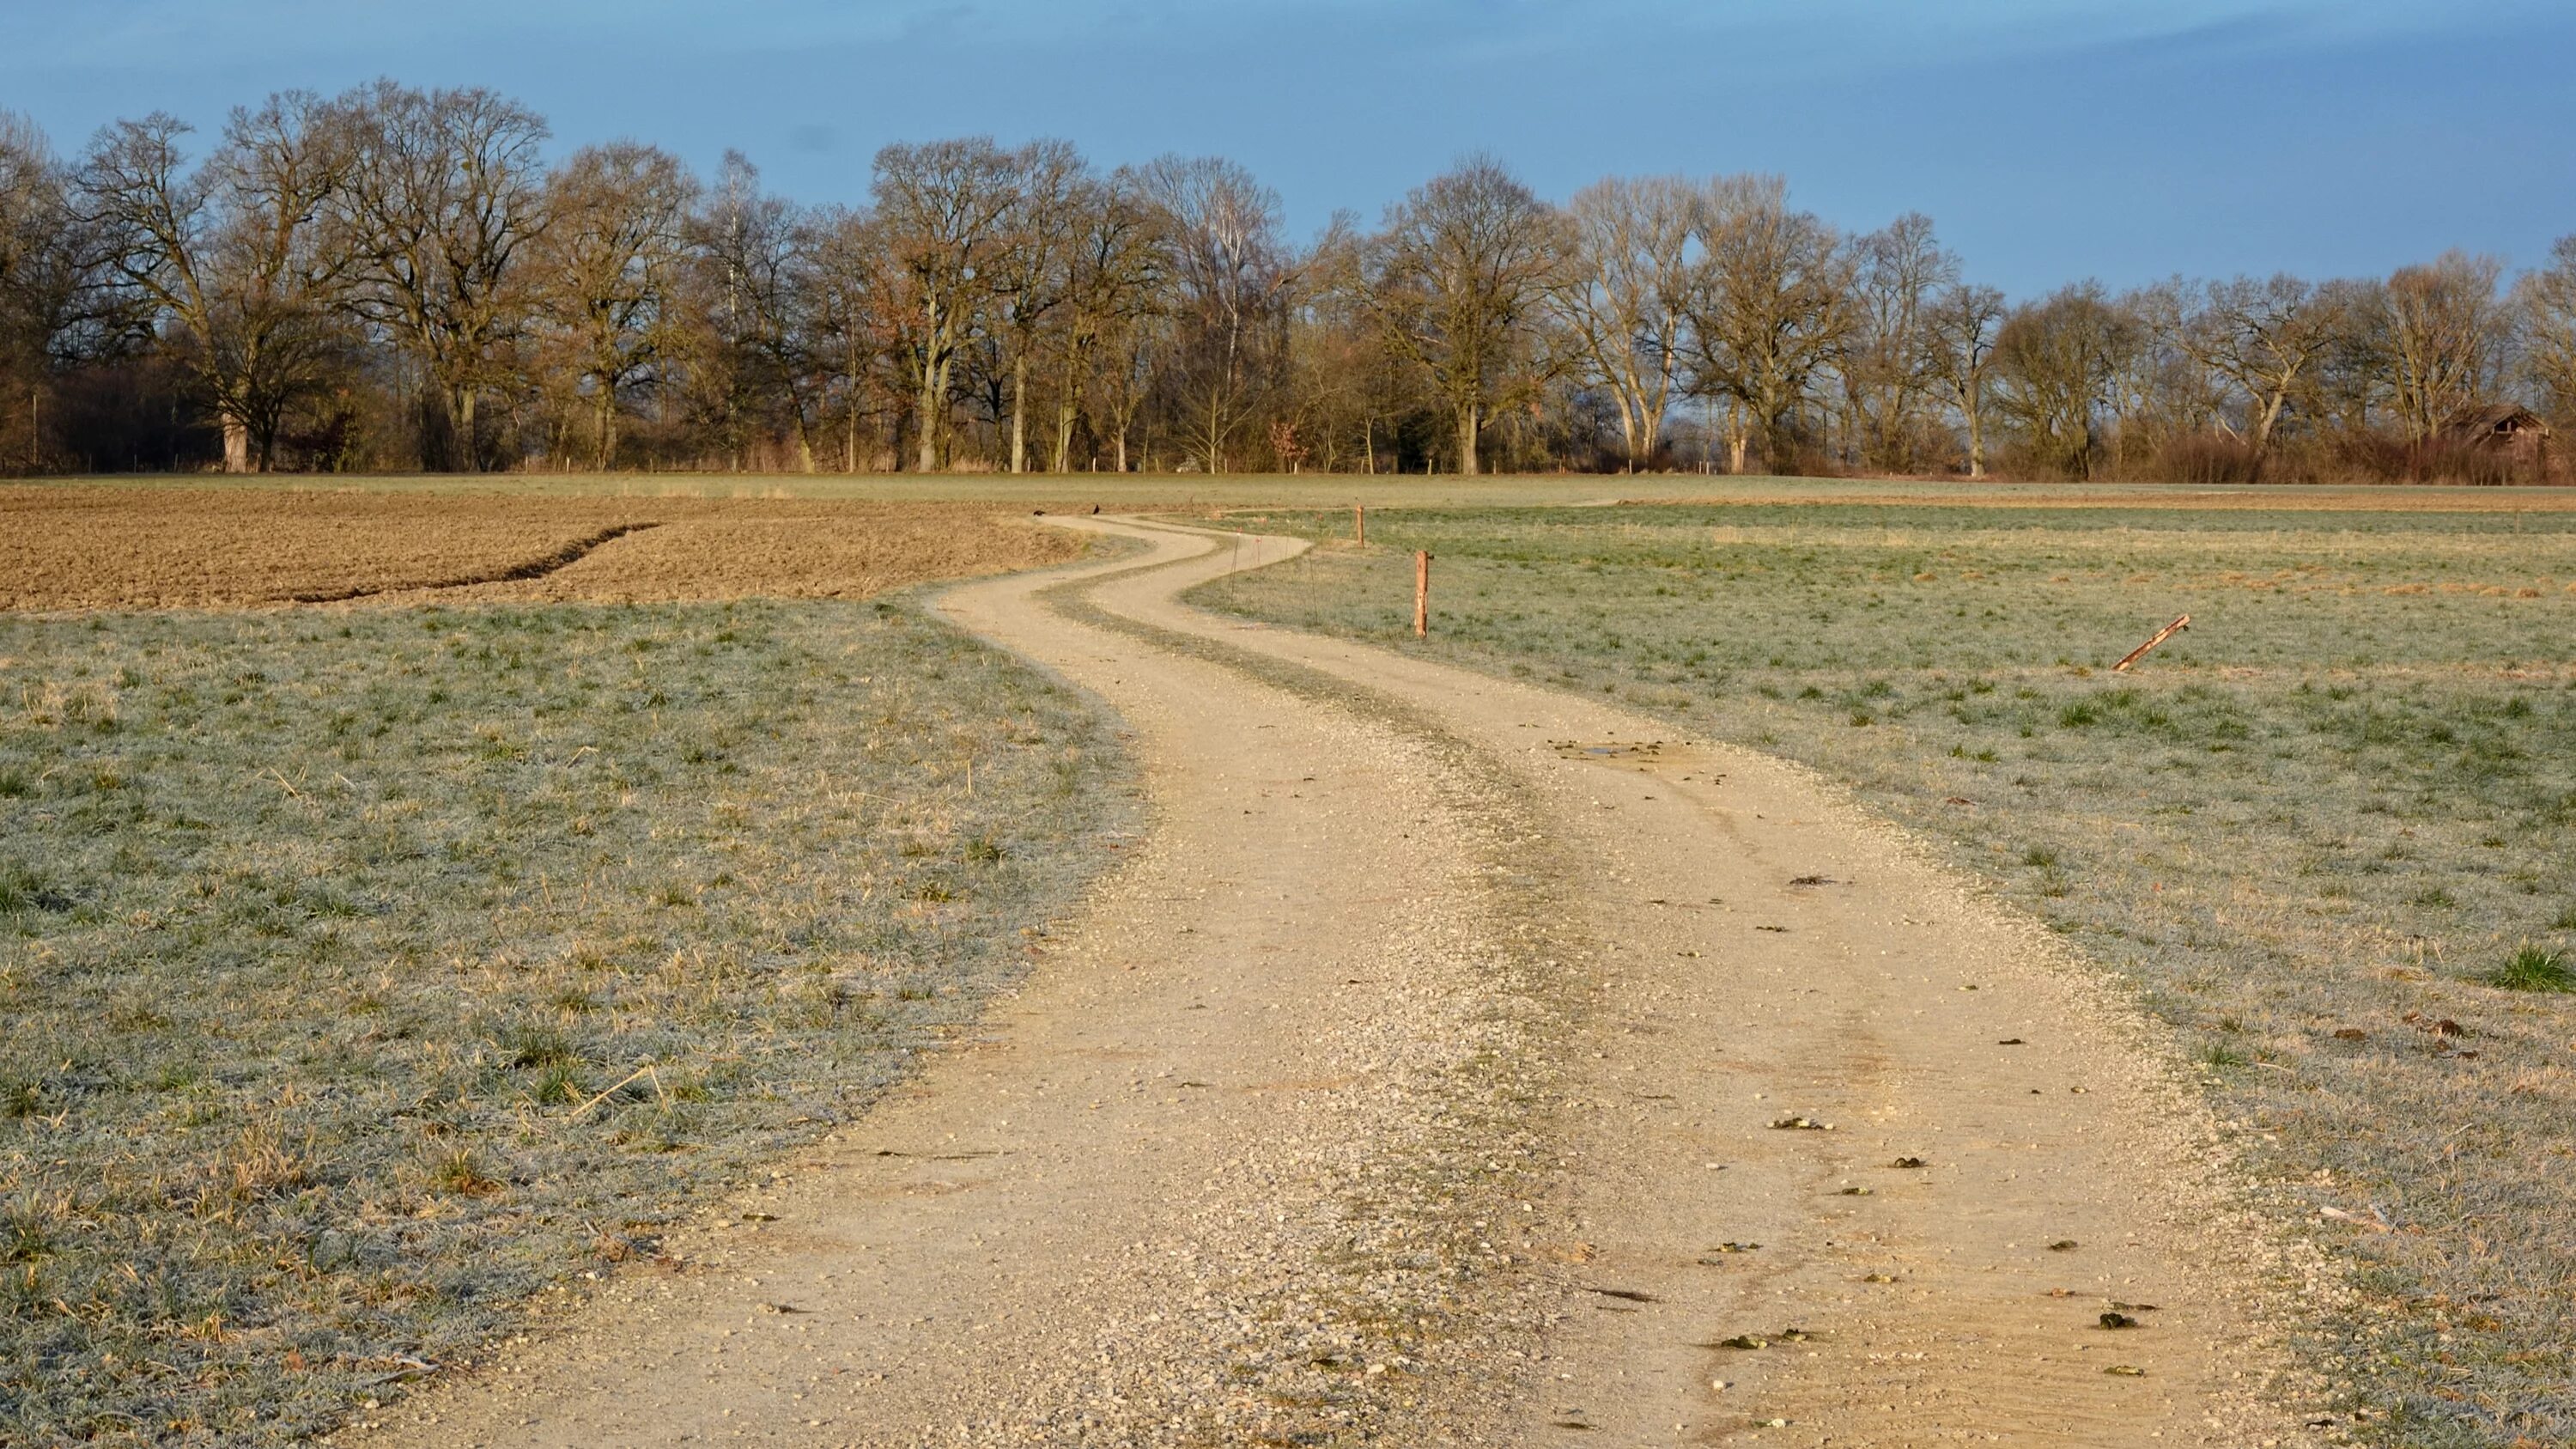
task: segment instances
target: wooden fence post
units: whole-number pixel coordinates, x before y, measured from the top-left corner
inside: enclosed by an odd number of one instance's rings
[[[1355,545],[1364,549],[1366,542],[1365,529],[1365,512],[1364,505],[1354,504],[1355,532]]]
[[[2187,629],[2190,623],[2190,615],[2184,614],[2157,632],[2149,639],[2112,666],[2113,672],[2126,672],[2138,660],[2177,633]]]
[[[1427,637],[1429,576],[1431,556],[1427,551],[1417,550],[1415,554],[1416,572],[1416,590],[1414,627],[1417,637]]]

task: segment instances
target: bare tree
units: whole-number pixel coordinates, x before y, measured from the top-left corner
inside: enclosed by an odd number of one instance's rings
[[[1852,324],[1837,362],[1856,424],[1863,461],[1877,467],[1910,471],[1919,461],[1922,406],[1939,382],[1929,338],[1929,314],[1942,290],[1958,282],[1958,261],[1938,245],[1931,219],[1919,213],[1906,213],[1884,229],[1857,239]]]
[[[1066,275],[1065,323],[1059,345],[1060,371],[1056,394],[1056,423],[1051,466],[1057,473],[1069,470],[1076,427],[1083,415],[1086,389],[1097,369],[1103,342],[1137,330],[1143,318],[1159,304],[1166,250],[1158,228],[1158,213],[1143,200],[1134,174],[1123,171],[1108,180],[1090,182],[1072,199],[1075,219]],[[1123,472],[1125,439],[1123,425],[1117,445]]]
[[[273,95],[259,110],[235,109],[221,144],[202,166],[189,169],[180,144],[191,128],[164,113],[111,125],[94,142],[77,176],[81,205],[108,239],[117,274],[184,339],[182,354],[221,431],[225,471],[242,474],[269,468],[285,413],[337,369],[343,343],[333,315],[349,253],[320,239],[324,209],[340,199],[352,167],[349,138],[338,112],[307,92]]]
[[[58,357],[57,341],[81,306],[78,299],[87,286],[84,250],[75,238],[79,226],[68,203],[64,176],[44,135],[32,122],[14,112],[0,110],[0,470],[34,472],[47,458],[45,400],[50,391],[50,363]]]
[[[1552,311],[1563,332],[1575,376],[1609,393],[1617,406],[1625,471],[1631,472],[1657,454],[1665,414],[1674,391],[1689,270],[1694,191],[1682,178],[1608,178],[1576,193],[1567,206],[1569,243],[1548,290]]]
[[[2293,402],[2308,388],[2314,371],[2336,339],[2339,322],[2333,295],[2286,273],[2266,279],[2239,277],[2228,281],[2173,285],[2157,290],[2151,315],[2159,332],[2184,355],[2235,391],[2244,416],[2241,425],[2231,426],[2251,446],[2259,468]]]
[[[2089,478],[2098,439],[2099,416],[2124,353],[2133,349],[2140,323],[2110,303],[2098,283],[2086,282],[2062,289],[2045,299],[2014,309],[1998,333],[1993,361],[1996,409],[2019,433],[2037,460],[2075,479]]]
[[[1124,473],[1135,470],[1139,461],[1131,452],[1131,442],[1137,438],[1139,418],[1153,395],[1161,361],[1170,352],[1175,320],[1161,311],[1140,311],[1111,319],[1101,330],[1087,387],[1096,400],[1111,442],[1113,471]]]
[[[2495,383],[2503,354],[2505,314],[2496,290],[2504,268],[2498,259],[2451,251],[2432,263],[2398,269],[2386,284],[2382,325],[2392,404],[2400,427],[2410,442],[2425,443],[2456,410],[2483,400]]]
[[[477,471],[483,466],[476,423],[478,397],[507,374],[510,347],[527,315],[513,287],[521,254],[543,227],[544,180],[539,152],[548,130],[535,112],[482,88],[418,91],[385,80],[353,93],[341,102],[357,131],[350,184],[335,194],[340,236],[359,284],[353,296],[364,317],[395,332],[417,353],[440,392],[447,436],[432,458],[456,470]]]
[[[917,383],[918,470],[934,471],[943,464],[946,417],[956,360],[976,327],[991,284],[986,270],[1006,240],[1004,223],[1017,192],[1017,161],[986,136],[920,144],[887,146],[876,155],[872,194],[885,241],[909,279],[913,314],[909,340]]]
[[[1788,209],[1785,183],[1776,177],[1720,177],[1702,189],[1693,228],[1702,251],[1688,294],[1689,351],[1698,390],[1739,402],[1761,441],[1766,464],[1777,469],[1794,457],[1796,419],[1817,373],[1832,360],[1850,324],[1854,263],[1835,230],[1811,214]],[[1743,469],[1740,437],[1730,462],[1734,471]]]
[[[1090,192],[1096,184],[1079,152],[1068,142],[1051,140],[1035,142],[1014,157],[1015,184],[1010,204],[1002,220],[1003,240],[987,272],[1000,312],[1000,327],[1007,350],[1010,386],[1008,468],[1013,475],[1028,471],[1029,372],[1040,343],[1040,332],[1072,297],[1077,252],[1083,239]]]
[[[688,226],[695,277],[691,290],[691,385],[702,415],[706,416],[738,469],[756,436],[787,432],[798,471],[813,472],[811,374],[798,280],[802,271],[800,213],[791,201],[762,191],[758,169],[738,152],[727,152],[717,180]]]
[[[1157,214],[1155,230],[1164,252],[1160,267],[1170,289],[1158,379],[1187,455],[1212,472],[1227,471],[1232,448],[1248,433],[1280,381],[1292,290],[1300,276],[1298,260],[1283,241],[1280,198],[1235,162],[1165,155],[1134,173],[1139,192]]]
[[[27,286],[63,210],[61,178],[46,136],[32,121],[14,111],[0,110],[0,287],[10,297]]]
[[[239,380],[238,409],[250,432],[250,467],[270,468],[286,416],[349,375],[356,344],[343,314],[353,258],[332,243],[329,212],[350,181],[355,161],[354,138],[343,108],[302,91],[273,95],[258,108],[233,111],[222,142],[209,161],[224,215],[216,262],[229,315],[213,334],[228,354],[213,371]],[[233,463],[233,448],[227,439],[227,466]]]
[[[1006,149],[983,137],[890,146],[876,156],[868,208],[808,210],[770,193],[738,155],[700,189],[673,158],[634,141],[585,148],[543,169],[544,122],[488,90],[412,90],[386,79],[327,101],[291,92],[235,114],[211,144],[165,114],[115,124],[67,168],[30,125],[0,112],[0,467],[85,466],[614,466],[666,459],[740,468],[899,467],[1329,469],[1661,466],[1681,398],[1731,471],[1819,462],[1906,473],[1956,459],[1982,478],[2008,435],[2015,463],[2085,475],[2152,466],[2162,477],[2432,476],[2457,466],[2441,430],[2471,404],[2525,401],[2576,428],[2576,237],[2524,276],[2458,251],[2380,280],[2176,279],[2114,299],[2088,283],[2018,309],[1971,285],[1920,214],[1850,237],[1795,205],[1778,177],[1606,178],[1557,211],[1481,156],[1409,193],[1370,236],[1341,220],[1309,246],[1286,240],[1278,196],[1229,160],[1172,156],[1102,177],[1063,141]]]
[[[1479,441],[1488,419],[1533,380],[1536,310],[1558,262],[1562,219],[1496,161],[1481,155],[1416,189],[1392,211],[1372,250],[1370,296],[1388,336],[1426,371],[1452,422],[1461,474],[1480,472]]]
[[[2114,475],[2125,477],[2180,438],[2198,436],[2222,428],[2229,400],[2222,380],[2179,346],[2173,329],[2157,325],[2156,318],[2167,310],[2175,288],[2169,283],[2131,291],[2111,300],[2112,311],[2127,323],[2112,334],[2106,401],[2110,419],[2109,460]]]
[[[595,464],[603,470],[615,466],[620,410],[631,392],[651,382],[676,349],[678,326],[675,301],[686,259],[688,219],[698,186],[676,158],[658,149],[628,141],[577,151],[548,181],[546,208],[551,221],[530,259],[538,305],[562,350],[592,414]]]
[[[1989,386],[1996,338],[2006,315],[2002,292],[1990,287],[1953,283],[1934,299],[1925,317],[1924,338],[1928,371],[1942,384],[1953,407],[1958,411],[1966,432],[1969,477],[1985,477],[1985,423],[1989,409]]]
[[[2320,304],[2334,321],[2326,342],[2294,405],[2324,428],[2352,441],[2371,435],[2385,413],[2389,393],[2384,321],[2386,314],[2385,282],[2378,279],[2334,279],[2319,285]]]
[[[797,283],[810,336],[809,355],[829,389],[837,389],[843,429],[843,468],[847,473],[859,471],[861,420],[877,412],[899,416],[910,403],[909,391],[887,367],[903,328],[898,313],[907,307],[908,293],[894,267],[872,214],[828,207],[807,218]]]
[[[2514,293],[2522,325],[2521,367],[2551,415],[2562,426],[2576,430],[2576,235],[2561,238],[2554,244],[2548,265],[2521,278]]]

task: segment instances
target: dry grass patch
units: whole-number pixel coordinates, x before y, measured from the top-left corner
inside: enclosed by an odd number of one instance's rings
[[[1107,856],[1099,833],[1123,820],[1108,722],[1034,673],[892,603],[750,602],[0,616],[0,1402],[0,1443],[300,1443],[403,1377],[474,1359],[544,1285],[640,1253],[686,1205],[855,1112],[1022,964],[1024,943]]]

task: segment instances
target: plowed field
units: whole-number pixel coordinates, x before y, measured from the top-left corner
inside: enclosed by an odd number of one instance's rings
[[[444,592],[461,599],[664,601],[738,597],[861,597],[919,581],[1041,565],[1071,557],[1080,547],[1058,531],[1030,529],[993,505],[686,498],[551,498],[296,491],[19,488],[0,489],[0,609],[43,610],[120,607],[227,607]]]

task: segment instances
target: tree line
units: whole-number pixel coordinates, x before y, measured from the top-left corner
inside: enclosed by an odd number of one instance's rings
[[[1853,235],[1794,205],[1776,176],[1607,178],[1551,205],[1491,158],[1474,157],[1408,193],[1372,229],[1346,214],[1304,243],[1287,236],[1278,195],[1233,161],[1173,156],[1104,172],[1062,140],[1007,148],[984,136],[887,146],[874,157],[866,206],[804,206],[770,192],[739,153],[705,179],[660,148],[623,140],[549,160],[544,119],[488,89],[414,89],[386,80],[333,97],[289,91],[237,110],[208,138],[165,113],[112,124],[68,158],[27,121],[0,111],[0,470],[607,470],[1685,470],[2286,480],[2512,476],[2460,434],[2459,419],[2506,404],[2576,425],[2576,236],[2527,274],[2458,251],[2382,278],[2175,280],[2118,294],[2089,281],[2018,303],[1970,280],[1921,214]]]

